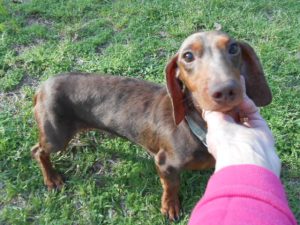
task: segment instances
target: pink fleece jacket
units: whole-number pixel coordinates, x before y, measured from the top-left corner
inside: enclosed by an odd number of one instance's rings
[[[189,223],[189,225],[264,225],[296,225],[297,223],[288,205],[287,199],[282,185],[279,179],[270,171],[261,167],[253,165],[239,165],[235,166],[230,166],[223,169],[214,174],[210,179],[203,197],[197,204],[193,210]]]

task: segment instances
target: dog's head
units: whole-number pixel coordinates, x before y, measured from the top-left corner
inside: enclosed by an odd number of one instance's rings
[[[246,94],[253,100],[257,106],[264,106],[270,103],[272,99],[271,92],[266,81],[262,67],[258,58],[252,47],[245,43],[233,39],[223,32],[217,31],[196,33],[188,37],[181,46],[178,52],[170,61],[166,67],[166,74],[167,88],[172,101],[176,126],[184,119],[186,109],[184,104],[186,91],[188,91],[194,105],[200,113],[202,109],[226,112],[232,109],[240,103],[243,99],[240,79],[240,75],[244,76],[246,83]]]

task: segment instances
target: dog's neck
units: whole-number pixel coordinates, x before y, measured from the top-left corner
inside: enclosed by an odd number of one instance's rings
[[[196,109],[192,102],[191,96],[189,96],[189,93],[186,93],[187,99],[186,97],[185,106],[185,119],[190,129],[195,136],[207,147],[206,136],[207,131],[207,127],[206,123],[202,117],[200,112],[197,110]]]

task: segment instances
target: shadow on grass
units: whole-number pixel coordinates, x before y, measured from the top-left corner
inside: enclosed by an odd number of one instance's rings
[[[154,217],[160,216],[160,200],[162,192],[162,188],[155,167],[153,159],[146,151],[135,145],[129,142],[119,138],[110,138],[98,132],[93,131],[76,137],[70,144],[67,152],[55,156],[53,161],[66,180],[65,193],[71,197],[78,195],[78,190],[89,193],[93,196],[107,196],[103,198],[108,200],[109,207],[98,209],[105,217],[112,217],[115,215],[126,217],[140,217],[140,214],[147,214],[152,213]],[[181,174],[181,180],[180,197],[182,209],[182,221],[186,221],[192,209],[204,192],[209,177],[212,172],[210,169],[205,171],[183,171]],[[166,224],[168,220],[164,220]]]

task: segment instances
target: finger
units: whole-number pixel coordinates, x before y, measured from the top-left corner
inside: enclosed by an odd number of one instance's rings
[[[244,100],[243,101],[239,106],[239,110],[240,110],[239,114],[241,118],[248,118],[248,120],[258,120],[262,119],[262,118],[259,112],[259,109],[255,104],[249,97],[245,96]]]
[[[226,126],[226,124],[230,123],[234,123],[234,122],[233,118],[228,115],[225,114],[221,112],[211,111],[204,111],[203,113],[203,117],[204,119],[207,123],[209,128],[212,129],[216,128],[220,128],[220,126]]]
[[[248,124],[244,124],[247,126],[253,128],[259,128],[257,127],[268,129],[268,130],[270,129],[267,123],[264,119],[253,119],[255,120],[250,120],[247,122],[246,123]]]
[[[240,123],[240,113],[239,109],[237,109],[236,107],[230,111],[226,112],[226,114],[232,117],[236,123]]]
[[[237,124],[239,121],[239,110],[236,108],[235,108],[230,111],[226,112],[220,112],[214,111],[214,112],[227,115],[234,119],[234,120]],[[210,116],[213,111],[203,110],[202,110],[202,117],[206,122],[206,117],[209,113]],[[223,118],[224,120],[224,117],[227,121],[231,121],[231,119],[226,117],[225,115]],[[222,117],[221,115],[217,115],[218,117]],[[214,113],[213,116],[216,116]]]

